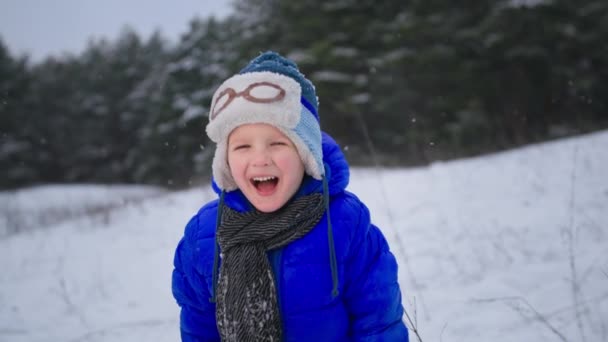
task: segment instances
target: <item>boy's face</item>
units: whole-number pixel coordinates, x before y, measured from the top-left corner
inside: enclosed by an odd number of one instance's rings
[[[275,127],[265,124],[246,124],[238,127],[231,132],[228,139],[228,162],[231,173],[237,185],[249,201],[261,212],[272,212],[281,208],[296,193],[300,186],[304,175],[305,169],[295,146],[292,141]]]

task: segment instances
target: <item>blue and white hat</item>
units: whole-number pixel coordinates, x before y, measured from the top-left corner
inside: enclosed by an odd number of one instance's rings
[[[274,52],[266,52],[253,60],[236,75],[231,77],[222,83],[213,96],[209,114],[209,121],[206,131],[210,139],[217,144],[212,166],[214,179],[219,188],[226,191],[236,190],[237,186],[230,172],[227,162],[227,142],[230,132],[239,126],[245,124],[262,123],[269,124],[277,128],[293,142],[304,164],[306,173],[316,179],[321,180],[324,174],[320,124],[318,113],[318,98],[316,97],[314,85],[299,71],[296,64]]]

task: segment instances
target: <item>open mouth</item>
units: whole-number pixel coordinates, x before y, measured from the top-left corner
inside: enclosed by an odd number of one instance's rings
[[[254,177],[250,180],[253,186],[262,194],[268,194],[272,193],[275,189],[277,185],[279,180],[277,177],[271,176],[268,176],[264,177]]]

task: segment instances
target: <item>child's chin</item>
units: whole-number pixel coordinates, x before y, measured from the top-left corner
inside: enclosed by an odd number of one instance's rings
[[[268,213],[270,213],[279,210],[285,203],[286,202],[278,199],[271,199],[273,200],[259,201],[251,201],[254,207],[261,212]]]

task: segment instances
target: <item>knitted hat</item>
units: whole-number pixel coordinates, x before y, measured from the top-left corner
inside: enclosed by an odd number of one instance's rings
[[[227,142],[229,134],[240,125],[247,124],[262,123],[272,125],[283,133],[294,143],[305,167],[306,173],[316,179],[321,180],[324,174],[319,117],[317,112],[318,104],[314,86],[298,69],[296,64],[274,52],[266,52],[254,59],[236,75],[231,77],[222,83],[213,96],[209,114],[209,121],[206,131],[210,139],[217,144],[212,166],[214,180],[220,189],[230,191],[238,188],[231,174],[227,161]]]

